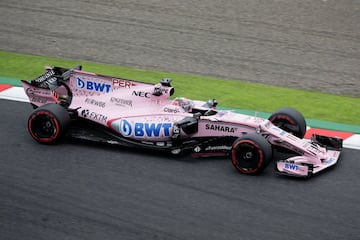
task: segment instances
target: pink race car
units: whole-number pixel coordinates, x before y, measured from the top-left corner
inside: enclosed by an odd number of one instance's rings
[[[303,139],[306,129],[306,123],[302,114],[291,108],[284,108],[277,111],[267,119],[235,113],[234,111],[217,109],[217,101],[213,99],[206,102],[181,98],[170,98],[174,93],[174,89],[171,85],[171,79],[162,79],[159,84],[154,84],[119,78],[99,75],[92,73],[81,71],[81,65],[72,69],[57,67],[47,67],[44,74],[29,82],[22,80],[23,87],[32,105],[35,109],[28,118],[28,130],[33,139],[41,143],[55,143],[65,135],[83,139],[127,146],[133,146],[167,151],[175,155],[189,153],[197,157],[220,156],[229,155],[234,166],[239,172],[247,174],[255,174],[260,172],[272,161],[274,148],[292,153],[286,160],[276,160],[276,172],[290,176],[309,177],[335,164],[339,159],[342,147],[342,139],[317,135],[313,135],[311,141]]]

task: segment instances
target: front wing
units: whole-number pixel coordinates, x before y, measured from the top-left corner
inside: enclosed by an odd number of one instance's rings
[[[285,160],[280,160],[276,162],[275,169],[278,174],[296,177],[300,177],[307,178],[312,176],[336,164],[340,158],[342,147],[343,139],[339,138],[330,137],[319,135],[314,134],[311,141],[317,144],[326,149],[326,157],[320,161],[322,163],[315,163],[312,158],[304,156],[297,156],[289,158]]]

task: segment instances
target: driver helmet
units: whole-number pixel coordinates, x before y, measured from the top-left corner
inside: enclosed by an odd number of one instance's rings
[[[191,111],[194,106],[194,102],[192,100],[182,97],[178,97],[173,100],[172,104],[176,106],[180,106],[182,108],[187,112],[191,112]]]

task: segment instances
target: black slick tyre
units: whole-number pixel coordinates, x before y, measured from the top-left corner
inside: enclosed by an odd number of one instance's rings
[[[40,143],[49,144],[55,143],[59,141],[59,139],[63,136],[70,121],[70,117],[67,110],[63,107],[54,103],[50,103],[52,104],[47,104],[38,108],[31,113],[28,120],[28,130],[30,134],[33,139]]]
[[[306,131],[306,123],[305,119],[301,113],[296,110],[292,108],[282,108],[273,113],[268,119],[276,126],[300,138],[304,138]]]
[[[247,174],[253,175],[259,173],[264,170],[267,165],[271,162],[272,158],[272,149],[271,145],[262,135],[256,134],[249,134],[241,137],[237,139],[234,143],[232,147],[231,153],[231,157],[232,163],[237,170],[242,173]]]

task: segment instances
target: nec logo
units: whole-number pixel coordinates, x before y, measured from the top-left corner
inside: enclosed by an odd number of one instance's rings
[[[146,98],[150,98],[151,94],[152,93],[140,91],[133,91],[132,94],[134,96],[142,97]]]
[[[126,137],[132,137],[130,136],[139,137],[162,137],[160,136],[166,137],[170,136],[170,130],[172,126],[172,123],[147,123],[137,122],[133,124],[129,123],[127,120],[123,119],[120,123],[119,130],[122,135]]]
[[[85,89],[89,91],[94,91],[104,93],[109,93],[111,88],[111,84],[101,83],[93,81],[89,81],[83,80],[78,77],[76,79],[76,87],[81,89]]]

